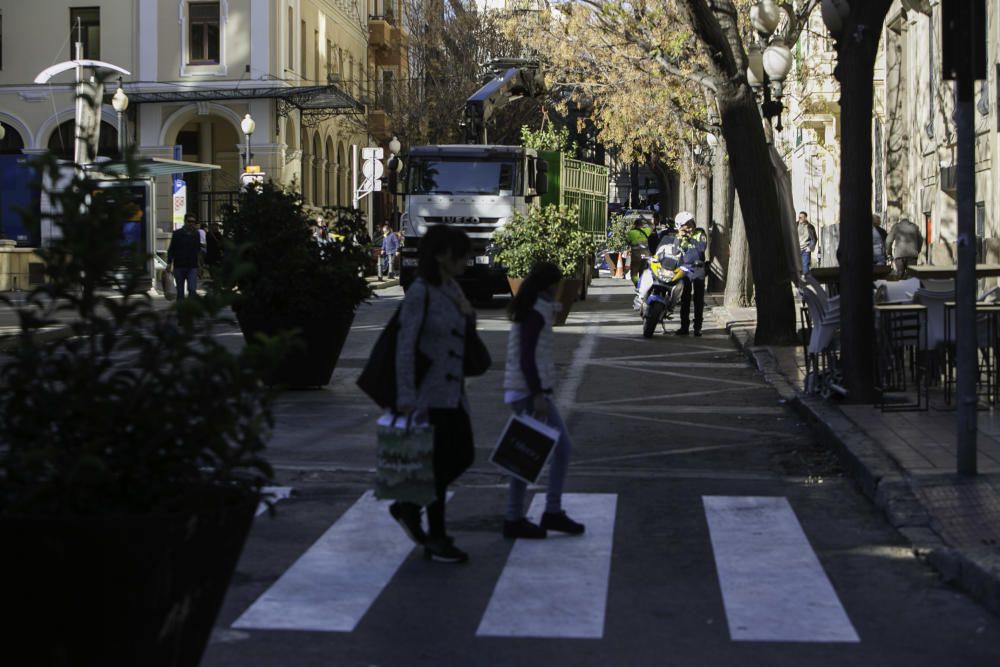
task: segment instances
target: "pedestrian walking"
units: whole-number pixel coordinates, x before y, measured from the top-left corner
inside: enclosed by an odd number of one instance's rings
[[[394,278],[400,249],[399,239],[387,222],[382,227],[383,237],[381,243],[379,260],[377,269],[379,279],[382,279],[384,274],[390,278]]]
[[[173,232],[168,250],[167,258],[168,270],[173,271],[177,292],[177,299],[182,300],[188,295],[197,297],[198,270],[202,246],[196,215],[189,213],[184,217],[184,225]]]
[[[390,513],[416,543],[423,546],[425,557],[434,561],[460,563],[468,561],[468,555],[456,547],[446,531],[445,512],[447,487],[472,464],[474,457],[473,435],[464,383],[465,334],[468,326],[475,327],[475,313],[455,279],[464,271],[471,252],[471,242],[464,232],[444,226],[432,226],[421,240],[418,275],[407,291],[400,310],[396,358],[397,412],[409,415],[416,421],[427,420],[434,429],[433,456],[436,499],[426,507],[428,530],[424,532],[421,522],[420,507],[414,503],[396,502],[390,506]]]
[[[692,295],[694,302],[693,332],[696,337],[701,336],[703,319],[705,284],[705,252],[707,245],[707,235],[703,230],[696,228],[693,214],[684,210],[674,217],[678,230],[675,244],[681,259],[681,265],[684,270],[684,276],[682,280],[683,288],[681,299],[681,327],[673,333],[679,336],[687,336],[690,332]]]
[[[798,217],[797,230],[801,256],[802,274],[809,274],[811,266],[811,256],[817,244],[817,235],[815,227],[808,221],[808,214],[804,211],[800,211]]]
[[[876,266],[884,266],[886,263],[886,241],[887,235],[885,231],[881,226],[881,219],[879,215],[873,213],[872,220],[872,232],[873,264]]]
[[[222,231],[219,223],[212,223],[209,227],[207,232],[205,256],[205,263],[210,277],[214,277],[222,263],[223,255],[223,242]]]
[[[894,273],[902,278],[908,266],[916,263],[924,241],[918,226],[908,219],[902,218],[891,227],[886,238],[886,249],[892,263]]]
[[[556,375],[553,353],[554,340],[553,325],[559,305],[555,300],[556,289],[562,277],[560,270],[553,263],[541,262],[533,267],[510,303],[509,315],[513,323],[508,336],[507,353],[504,380],[504,400],[518,416],[528,413],[559,431],[560,436],[553,453],[549,469],[545,509],[539,524],[532,523],[525,516],[526,482],[516,478],[510,479],[503,537],[537,539],[546,537],[548,529],[577,536],[585,531],[585,527],[567,516],[560,503],[572,448],[568,431],[552,399]]]

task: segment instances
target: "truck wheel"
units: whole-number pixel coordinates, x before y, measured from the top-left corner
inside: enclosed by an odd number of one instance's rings
[[[643,338],[651,338],[659,325],[664,313],[665,307],[663,303],[656,301],[649,305],[643,325]]]

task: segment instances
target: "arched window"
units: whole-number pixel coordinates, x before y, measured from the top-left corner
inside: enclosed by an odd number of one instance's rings
[[[0,154],[17,154],[23,152],[24,144],[23,139],[17,130],[7,123],[0,123],[5,131],[4,137],[0,144]]]
[[[75,121],[67,120],[59,125],[49,138],[47,149],[60,159],[72,160],[74,156],[75,138]],[[102,121],[100,127],[100,133],[98,145],[98,156],[114,157],[118,156],[118,133],[115,127],[106,122]]]

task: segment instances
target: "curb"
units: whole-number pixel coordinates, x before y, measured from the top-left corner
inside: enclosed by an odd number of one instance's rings
[[[399,285],[399,279],[391,279],[384,281],[369,281],[369,287],[373,290],[380,290],[390,288]]]
[[[835,451],[862,492],[883,514],[891,525],[910,543],[913,553],[931,566],[949,583],[969,594],[995,613],[1000,614],[1000,560],[991,549],[957,549],[946,544],[934,528],[932,517],[914,491],[911,479],[877,442],[855,424],[837,408],[822,399],[804,395],[798,391],[781,370],[773,354],[767,347],[753,345],[753,330],[749,326],[734,323],[724,307],[713,308],[713,315],[735,344],[760,371],[767,382],[775,388],[782,401],[794,409],[813,429],[825,444]]]

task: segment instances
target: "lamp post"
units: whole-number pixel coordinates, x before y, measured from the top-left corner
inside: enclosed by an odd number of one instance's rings
[[[390,196],[390,226],[396,230],[396,210],[397,204],[396,200],[397,192],[397,175],[401,165],[398,155],[401,150],[401,144],[396,136],[393,136],[388,145],[390,156],[387,164],[389,171],[388,181]]]
[[[750,10],[750,21],[757,33],[757,43],[751,46],[748,55],[749,65],[747,71],[748,82],[757,94],[762,96],[761,111],[763,117],[769,121],[777,116],[776,129],[782,131],[781,114],[784,109],[782,102],[783,92],[783,83],[791,68],[792,53],[784,41],[795,18],[772,0],[762,0]],[[784,10],[787,18],[786,29],[782,35],[775,33],[781,21],[781,14]]]
[[[250,164],[251,156],[250,148],[251,136],[255,130],[255,122],[249,113],[247,113],[242,120],[240,125],[245,137],[245,149],[244,172]]]
[[[117,113],[118,117],[118,146],[120,154],[124,159],[125,153],[126,142],[125,135],[125,113],[128,107],[129,100],[122,87],[122,78],[119,76],[119,84],[117,89],[112,98],[112,106]]]

